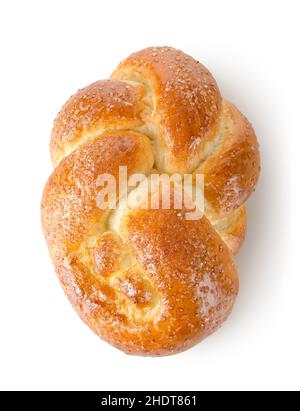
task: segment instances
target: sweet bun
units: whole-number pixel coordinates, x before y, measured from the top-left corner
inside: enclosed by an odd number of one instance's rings
[[[43,228],[52,260],[63,288],[73,306],[85,323],[104,340],[127,353],[139,355],[168,355],[184,351],[217,330],[230,314],[238,293],[239,283],[233,255],[237,253],[244,239],[247,221],[245,202],[254,189],[258,178],[260,165],[258,144],[253,129],[248,121],[235,106],[222,98],[215,80],[205,67],[188,55],[169,47],[145,49],[130,56],[119,65],[109,80],[98,81],[78,91],[63,107],[55,120],[51,138],[50,149],[54,170],[45,186],[41,206]],[[107,173],[115,178],[117,202],[121,202],[119,166],[127,167],[128,179],[136,173],[143,174],[147,180],[154,173],[202,174],[204,178],[205,207],[203,218],[190,220],[185,217],[189,210],[184,206],[179,210],[174,207],[174,193],[170,195],[171,209],[121,206],[116,209],[99,209],[96,199],[99,191],[98,176]]]

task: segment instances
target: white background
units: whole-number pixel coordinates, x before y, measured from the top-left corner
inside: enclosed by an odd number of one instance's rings
[[[0,387],[4,389],[104,389],[233,390],[300,389],[300,344],[299,318],[300,308],[299,229],[299,114],[299,1],[229,1],[196,0],[124,1],[12,1],[0,2],[0,47],[1,181],[0,346]],[[204,63],[216,77],[223,95],[237,104],[253,123],[261,145],[262,173],[257,190],[249,202],[249,227],[247,240],[237,259],[241,281],[241,291],[232,316],[219,332],[189,351],[173,357],[159,358],[130,357],[102,342],[79,319],[63,294],[51,264],[41,230],[39,205],[43,186],[51,171],[48,147],[52,121],[65,100],[79,88],[99,79],[108,77],[118,62],[132,52],[150,45],[170,45],[182,49]]]

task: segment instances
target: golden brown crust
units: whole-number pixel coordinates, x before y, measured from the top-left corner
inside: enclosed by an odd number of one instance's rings
[[[143,93],[142,87],[135,87],[129,84],[113,80],[102,80],[94,83],[80,90],[68,100],[59,113],[54,122],[50,146],[51,156],[55,167],[60,160],[76,147],[76,145],[82,143],[81,139],[86,141],[88,136],[92,138],[103,133],[105,130],[124,129],[134,129],[142,125],[140,114],[143,109],[142,97]]]
[[[171,173],[178,172],[191,172],[195,167],[206,142],[212,138],[217,127],[221,108],[221,96],[215,80],[206,68],[191,57],[180,51],[169,47],[151,48],[135,53],[122,62],[111,76],[116,79],[136,81],[145,85],[150,92],[153,108],[152,118],[147,119],[154,129],[155,138],[159,140],[159,149],[164,153],[158,157],[157,170]]]
[[[128,167],[128,176],[137,172],[149,174],[153,164],[153,157],[150,142],[146,137],[138,133],[119,130],[121,131],[108,132],[81,146],[61,162],[51,175],[45,187],[42,202],[42,224],[52,256],[54,249],[63,254],[70,249],[77,249],[84,238],[93,230],[101,230],[107,218],[107,211],[98,209],[96,202],[99,189],[97,182],[98,177],[105,172],[118,179],[120,165]]]
[[[165,47],[146,49],[134,54],[120,64],[110,80],[96,82],[74,94],[55,119],[50,145],[52,161],[56,167],[45,186],[42,202],[42,222],[49,249],[55,268],[65,292],[80,316],[97,334],[110,343],[128,353],[142,355],[168,355],[185,350],[215,331],[230,314],[238,291],[238,279],[233,257],[243,242],[246,228],[246,209],[243,204],[255,186],[259,171],[259,155],[255,134],[245,117],[231,104],[222,99],[214,79],[202,65],[180,51]],[[155,210],[134,209],[100,210],[96,201],[99,190],[98,176],[107,172],[116,178],[117,200],[119,200],[119,166],[128,166],[128,177],[137,172],[149,176],[155,169],[161,172],[202,172],[205,176],[205,216],[199,220],[188,221],[185,217],[187,209]]]
[[[218,220],[215,220],[213,226],[216,231],[217,231],[232,253],[233,255],[237,254],[243,243],[245,238],[247,226],[247,211],[244,205],[234,211],[230,214]]]
[[[169,355],[185,350],[218,329],[230,313],[238,291],[238,281],[235,267],[228,249],[205,217],[197,222],[187,221],[174,210],[137,210],[124,216],[121,223],[120,236],[116,242],[123,241],[122,247],[126,247],[129,256],[126,261],[127,269],[120,263],[110,275],[103,277],[94,273],[94,267],[83,265],[76,255],[67,255],[62,259],[58,259],[55,265],[61,282],[69,298],[83,320],[97,333],[113,345],[126,352],[138,355]]]
[[[258,179],[260,168],[260,159],[258,145],[254,131],[251,125],[245,117],[238,111],[234,105],[223,99],[222,119],[219,132],[217,136],[218,142],[208,157],[197,169],[195,173],[205,174],[205,197],[216,214],[220,216],[224,216],[231,213],[242,205],[253,191],[256,185]]]

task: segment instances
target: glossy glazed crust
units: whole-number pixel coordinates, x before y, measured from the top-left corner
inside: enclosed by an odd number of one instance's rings
[[[53,164],[55,166],[67,155],[75,149],[77,144],[80,144],[101,134],[106,130],[125,129],[134,129],[142,125],[141,113],[144,109],[143,102],[143,91],[142,87],[132,86],[123,82],[108,80],[100,80],[80,90],[68,100],[68,101],[62,108],[54,122],[51,138],[50,147],[50,151]]]
[[[119,237],[102,238],[97,251],[98,260],[107,261],[105,275],[100,268],[98,276],[94,267],[81,264],[76,257],[67,257],[56,265],[59,277],[69,298],[83,320],[98,334],[113,345],[127,353],[139,355],[169,355],[185,350],[217,330],[230,313],[238,291],[238,281],[234,264],[227,248],[205,218],[193,224],[179,217],[174,210],[139,210],[125,217],[121,232],[122,244]],[[108,262],[113,256],[112,251],[107,252],[113,242],[115,251],[113,266]],[[125,255],[123,262],[115,256]]]
[[[186,221],[185,210],[131,210],[100,212],[95,201],[97,194],[97,176],[105,171],[118,177],[118,168],[120,164],[129,166],[129,174],[136,172],[150,173],[153,162],[150,141],[144,136],[134,132],[119,131],[102,136],[80,147],[60,163],[46,185],[42,202],[42,215],[43,227],[55,267],[65,291],[73,305],[85,322],[97,333],[112,344],[128,353],[147,355],[168,355],[184,350],[216,330],[229,315],[238,290],[238,279],[230,251],[209,222],[205,217],[197,221]]]
[[[247,225],[247,212],[246,207],[247,206],[243,205],[230,214],[220,219],[214,220],[213,226],[215,230],[216,230],[228,247],[233,254],[236,255],[241,247],[244,241],[246,233]]]
[[[55,120],[50,145],[52,161],[56,167],[45,186],[42,202],[42,223],[51,256],[61,283],[68,297],[80,316],[97,334],[110,343],[128,353],[143,355],[168,355],[185,350],[215,331],[230,314],[238,291],[238,279],[233,259],[244,239],[246,227],[246,210],[243,204],[254,188],[259,172],[259,154],[255,135],[248,122],[232,104],[222,100],[214,79],[202,65],[180,51],[169,48],[149,48],[131,56],[122,63],[114,73],[112,80],[99,81],[81,90],[66,103]],[[100,210],[97,203],[99,189],[98,176],[106,172],[116,177],[118,186],[119,166],[128,166],[128,177],[137,172],[149,176],[154,172],[202,172],[205,176],[205,217],[196,221],[185,220],[186,210],[146,210],[142,209]]]
[[[207,157],[196,170],[195,173],[205,174],[205,196],[215,214],[221,217],[230,214],[235,210],[242,206],[256,187],[257,182],[260,170],[260,160],[258,144],[253,128],[246,118],[241,114],[233,104],[223,99],[223,106],[221,118],[221,125],[216,139],[216,143]]]
[[[107,220],[107,211],[99,208],[96,203],[99,190],[98,177],[104,173],[110,174],[118,180],[120,165],[128,167],[128,178],[131,174],[138,173],[149,174],[154,161],[150,142],[144,135],[135,132],[121,131],[107,132],[81,146],[60,162],[51,175],[45,187],[42,202],[42,220],[44,232],[53,258],[56,253],[63,254],[69,250],[77,250],[82,240],[94,230],[100,233]],[[117,183],[116,189],[120,188]]]
[[[222,99],[215,80],[206,68],[193,58],[178,50],[168,47],[148,48],[133,54],[121,63],[112,75],[114,79],[135,81],[146,86],[151,99],[153,109],[152,116],[148,120],[151,124],[155,140],[159,141],[158,169],[169,173],[182,172],[192,172],[198,163],[206,143],[213,138],[219,122]]]

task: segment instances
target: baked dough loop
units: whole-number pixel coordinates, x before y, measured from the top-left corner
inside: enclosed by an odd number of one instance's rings
[[[205,67],[183,52],[167,47],[145,49],[130,56],[121,63],[108,80],[98,81],[77,92],[63,107],[55,120],[50,144],[51,156],[55,168],[45,187],[42,200],[42,225],[55,268],[65,293],[80,316],[100,337],[127,353],[141,355],[168,355],[186,350],[219,328],[231,311],[238,292],[238,279],[233,257],[243,242],[246,224],[245,202],[255,187],[259,173],[259,154],[257,140],[251,125],[235,106],[222,98],[215,80]],[[129,176],[135,173],[142,173],[149,177],[153,172],[166,173],[200,173],[205,175],[205,214],[202,219],[189,221],[185,217],[186,210],[144,209],[100,210],[96,205],[98,176],[108,172],[118,180],[119,166],[127,166]]]

